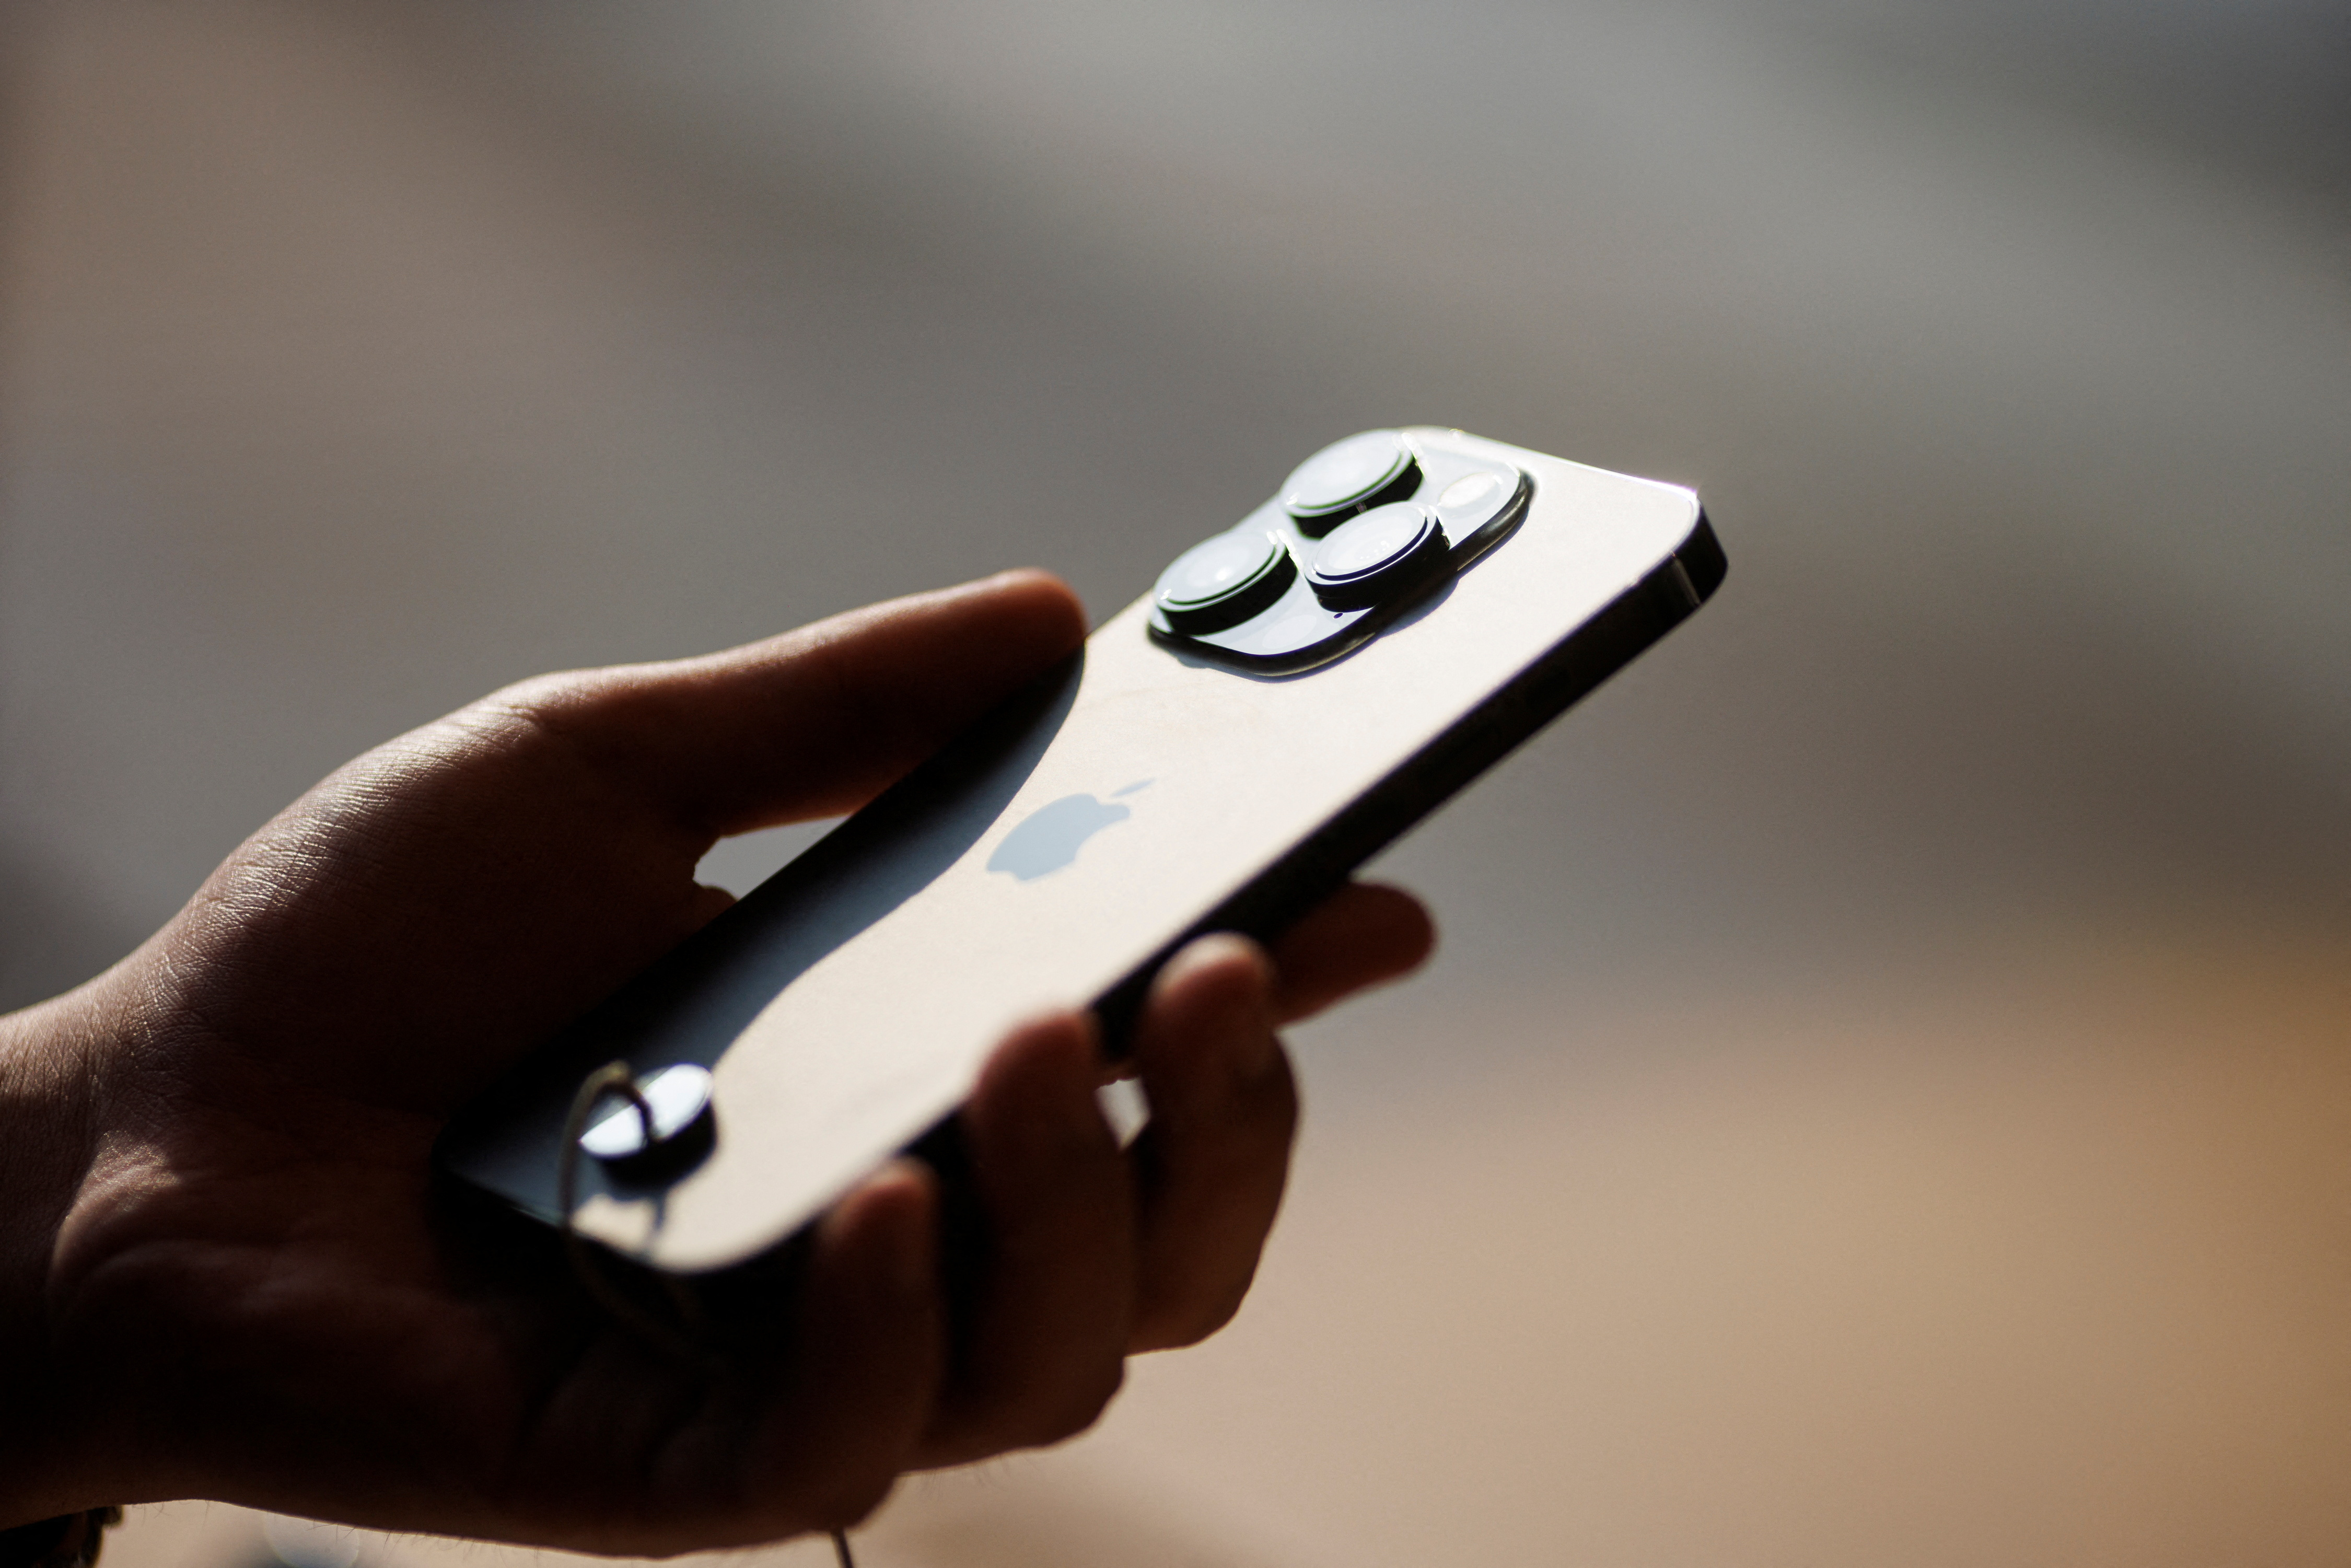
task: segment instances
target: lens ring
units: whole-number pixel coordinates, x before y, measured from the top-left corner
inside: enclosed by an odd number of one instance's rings
[[[1371,504],[1414,475],[1416,465],[1413,451],[1399,430],[1374,430],[1353,435],[1322,449],[1299,465],[1284,483],[1281,491],[1283,507],[1311,535],[1324,530],[1311,525],[1332,522]]]
[[[1223,631],[1240,624],[1276,602],[1297,579],[1297,565],[1280,538],[1261,528],[1241,528],[1217,535],[1180,555],[1162,574],[1154,594],[1155,606],[1172,630],[1190,633]]]
[[[1414,583],[1443,560],[1447,535],[1433,510],[1416,502],[1398,502],[1367,510],[1342,524],[1317,546],[1307,571],[1309,584],[1324,606],[1336,610],[1365,608],[1379,603]]]

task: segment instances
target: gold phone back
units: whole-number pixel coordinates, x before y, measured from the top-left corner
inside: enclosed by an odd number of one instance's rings
[[[580,1073],[618,1055],[643,1075],[674,1061],[700,1061],[714,1073],[715,1145],[700,1165],[664,1187],[631,1187],[582,1161],[574,1224],[584,1233],[658,1268],[697,1272],[740,1262],[786,1238],[852,1183],[961,1103],[988,1050],[1023,1016],[1099,998],[1416,756],[1593,616],[1664,566],[1701,525],[1694,494],[1440,429],[1411,430],[1414,442],[1511,462],[1534,480],[1524,521],[1437,598],[1337,663],[1291,676],[1245,674],[1155,643],[1140,600],[1095,631],[1068,674],[956,768],[916,776],[744,902],[701,951],[684,951],[444,1138],[443,1160],[460,1175],[553,1221],[561,1122]]]

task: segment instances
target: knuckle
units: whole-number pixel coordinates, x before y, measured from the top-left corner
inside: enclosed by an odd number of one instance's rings
[[[528,725],[560,727],[566,718],[595,704],[605,684],[599,670],[573,670],[539,674],[507,685],[481,699],[474,707],[486,714],[504,716]]]

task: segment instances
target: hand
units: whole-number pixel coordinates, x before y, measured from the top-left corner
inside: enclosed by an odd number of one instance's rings
[[[366,755],[335,773],[238,849],[163,931],[89,987],[0,1021],[1,1362],[0,1525],[103,1503],[197,1495],[360,1524],[643,1554],[752,1542],[854,1521],[905,1470],[1063,1438],[1098,1414],[1128,1353],[1193,1342],[1226,1321],[1245,1291],[1280,1195],[1296,1104],[1275,1026],[1416,964],[1430,941],[1425,915],[1401,893],[1351,887],[1266,954],[1234,936],[1196,943],[1162,973],[1139,1022],[1134,1060],[1154,1110],[1145,1134],[1122,1152],[1095,1105],[1099,1069],[1088,1019],[1063,1013],[1018,1030],[992,1057],[963,1116],[993,1260],[956,1355],[946,1354],[931,1177],[904,1161],[880,1171],[820,1220],[774,1355],[714,1374],[667,1358],[606,1318],[540,1255],[487,1257],[434,1200],[428,1151],[446,1115],[521,1055],[729,903],[692,873],[718,836],[852,810],[1083,636],[1082,612],[1052,579],[1019,574],[874,608],[703,660],[548,676],[507,690]]]

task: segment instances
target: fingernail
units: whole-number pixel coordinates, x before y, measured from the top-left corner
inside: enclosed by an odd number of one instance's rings
[[[1273,973],[1270,958],[1254,942],[1232,934],[1217,934],[1200,938],[1183,948],[1163,970],[1154,1006],[1170,1008],[1185,1050],[1221,1063],[1236,1081],[1254,1082],[1278,1071],[1284,1058],[1273,1018]],[[1239,974],[1207,978],[1205,970],[1238,969]],[[1209,988],[1207,995],[1181,995],[1204,981]]]
[[[889,1281],[893,1290],[904,1296],[925,1295],[932,1288],[934,1269],[932,1228],[913,1204],[900,1204],[887,1218],[888,1234],[884,1239],[885,1262]],[[922,1179],[910,1170],[893,1173],[900,1182],[912,1186]]]
[[[1272,1019],[1272,976],[1270,962],[1262,952],[1252,945],[1245,948],[1250,979],[1246,990],[1230,1001],[1237,1015],[1233,1025],[1240,1040],[1233,1060],[1244,1079],[1256,1080],[1273,1072],[1282,1061],[1282,1047]]]
[[[1217,933],[1197,938],[1180,950],[1163,971],[1165,981],[1171,988],[1189,981],[1195,972],[1237,963],[1248,964],[1262,974],[1266,964],[1259,949],[1246,938],[1230,933]]]

